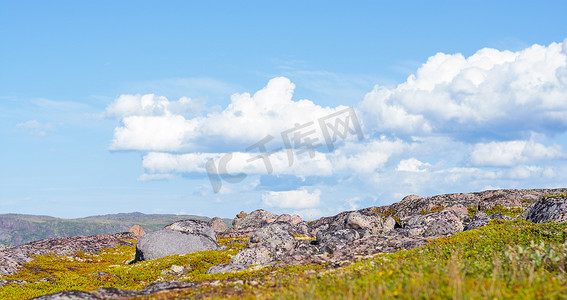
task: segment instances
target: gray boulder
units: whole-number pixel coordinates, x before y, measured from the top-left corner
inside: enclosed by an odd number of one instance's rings
[[[390,216],[388,216],[384,222],[383,225],[383,230],[384,232],[388,232],[394,229],[396,225],[396,223],[395,219]]]
[[[459,218],[452,210],[444,209],[443,211],[414,216],[409,220],[406,227],[408,230],[410,236],[439,236],[451,234],[458,232],[463,231],[464,227]]]
[[[203,234],[209,236],[212,240],[216,241],[217,239],[215,231],[209,224],[208,222],[197,220],[187,219],[189,220],[183,220],[175,222],[163,228],[165,229],[190,234]]]
[[[365,236],[378,234],[382,231],[383,225],[382,226],[383,220],[379,215],[375,214],[365,214],[358,211],[348,213],[345,223],[345,228],[350,229],[363,230]]]
[[[228,226],[221,218],[216,217],[212,219],[208,222],[208,223],[216,233],[221,233],[226,231],[229,229]]]
[[[276,253],[281,254],[292,249],[295,244],[295,238],[288,230],[292,227],[290,223],[286,222],[274,222],[263,228],[255,232],[250,238],[247,247],[259,246],[263,246],[272,251]]]
[[[239,271],[244,270],[245,270],[247,266],[229,263],[227,264],[222,264],[213,266],[209,268],[206,272],[206,274],[211,274],[222,273]]]
[[[471,222],[467,224],[464,228],[464,231],[466,231],[485,226],[489,223],[490,219],[487,214],[482,211],[476,211]]]
[[[240,251],[232,258],[230,263],[234,265],[239,265],[247,267],[253,265],[264,265],[274,261],[276,259],[273,252],[268,248],[264,246],[259,246],[261,247],[247,248]]]
[[[320,252],[324,252],[333,253],[339,249],[343,248],[348,247],[347,243],[359,239],[361,237],[357,230],[351,229],[343,229],[336,231],[321,231],[317,233],[316,243],[319,244],[319,248]]]
[[[63,291],[49,294],[33,298],[31,299],[42,300],[98,300],[102,299],[90,293],[82,291],[76,290],[66,290],[68,291]]]
[[[278,216],[262,209],[253,211],[249,214],[245,215],[239,214],[233,221],[232,225],[233,225],[231,229],[236,230],[241,229],[247,227],[253,227],[260,228],[266,225],[275,221]]]
[[[536,223],[553,222],[562,223],[567,221],[567,197],[543,197],[533,204],[525,211],[519,217],[530,221]]]
[[[278,222],[287,222],[291,224],[292,225],[296,225],[303,222],[303,221],[300,216],[296,215],[282,214],[277,217],[275,221]]]
[[[164,229],[149,233],[148,233],[139,240],[136,246],[136,254],[135,261],[150,260],[165,257],[171,255],[182,255],[198,251],[215,250],[219,250],[220,248],[216,241],[209,236],[204,234],[193,234],[177,231]]]

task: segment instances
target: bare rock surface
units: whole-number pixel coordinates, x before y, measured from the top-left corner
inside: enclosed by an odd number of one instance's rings
[[[535,223],[554,222],[561,223],[567,221],[567,197],[542,197],[535,203],[526,210],[520,217],[528,220]]]
[[[226,231],[230,228],[228,226],[221,218],[215,217],[216,218],[211,219],[208,223],[216,233],[221,233]]]
[[[140,261],[160,258],[171,255],[182,255],[198,251],[215,250],[219,250],[220,248],[216,241],[207,235],[198,233],[188,233],[166,229],[162,229],[154,232],[149,233],[140,239],[136,245],[136,252],[135,261]]]
[[[295,237],[288,231],[292,227],[290,223],[284,222],[274,222],[263,228],[257,231],[250,237],[247,247],[263,246],[269,249],[275,253],[283,253],[290,250],[294,247],[295,241]]]
[[[208,222],[197,220],[190,219],[178,221],[164,227],[165,230],[169,230],[176,231],[188,234],[201,234],[205,235],[209,237],[216,242],[217,239],[215,230],[211,226]]]
[[[241,212],[233,221],[233,225],[231,229],[238,230],[247,227],[251,227],[260,228],[266,225],[275,221],[278,216],[267,211],[262,209],[259,209],[254,211],[249,214],[242,215]]]
[[[464,227],[458,216],[452,210],[445,209],[445,210],[422,215],[417,215],[411,218],[408,222],[406,228],[409,229],[409,234],[412,236],[437,236],[449,234],[453,234],[458,232],[463,231]]]
[[[67,291],[58,292],[54,293],[45,295],[38,297],[33,298],[31,299],[42,300],[99,300],[104,299],[90,293],[82,291],[76,290],[69,290]]]
[[[51,253],[58,255],[72,255],[79,250],[88,253],[96,253],[106,248],[111,248],[120,245],[132,245],[130,243],[123,241],[112,235],[96,235],[94,236],[80,236],[57,239],[48,239],[37,241],[0,251],[0,274],[5,275],[11,274],[17,271],[21,265],[32,260],[31,255],[45,255]]]

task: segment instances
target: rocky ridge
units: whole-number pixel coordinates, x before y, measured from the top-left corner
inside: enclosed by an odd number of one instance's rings
[[[255,265],[268,266],[326,264],[330,267],[343,266],[357,260],[368,258],[377,253],[388,253],[422,246],[429,240],[484,226],[494,219],[512,221],[512,217],[498,213],[487,214],[483,211],[498,210],[524,211],[518,217],[537,223],[567,221],[567,189],[540,189],[535,190],[501,190],[462,194],[450,194],[424,198],[412,194],[391,205],[344,212],[307,223],[297,216],[282,215],[278,216],[263,210],[257,210],[247,214],[242,212],[234,219],[232,228],[228,229],[210,223],[193,221],[180,221],[167,226],[156,234],[175,235],[174,238],[152,240],[146,235],[139,240],[137,250],[137,260],[158,258],[148,255],[138,255],[138,251],[143,252],[143,245],[169,245],[165,248],[184,249],[183,253],[195,252],[194,245],[210,243],[210,247],[204,250],[218,250],[217,237],[249,237],[246,247],[233,256],[230,263],[212,266],[206,273],[220,273],[242,270]],[[200,283],[174,282],[154,282],[141,291],[133,291],[105,288],[90,292],[87,296],[96,299],[127,298],[157,293],[164,290],[191,288]],[[68,291],[44,296],[40,299],[67,299],[64,293],[72,293]],[[125,242],[105,237],[101,239],[102,245],[111,245]],[[13,248],[0,251],[0,258],[13,256]],[[0,267],[0,272],[15,272],[17,265],[9,269]],[[192,240],[186,244],[181,237],[200,240],[196,243]],[[69,242],[60,240],[53,247]],[[181,247],[171,246],[179,241]],[[90,251],[98,249],[94,245]],[[546,195],[559,195],[554,198]],[[29,245],[30,250],[36,246]]]

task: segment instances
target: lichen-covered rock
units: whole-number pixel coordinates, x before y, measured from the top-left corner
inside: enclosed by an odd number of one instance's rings
[[[272,250],[264,246],[259,246],[261,247],[247,248],[240,251],[232,258],[230,263],[232,264],[245,266],[247,267],[251,265],[264,265],[274,261],[275,257]]]
[[[132,232],[119,232],[112,235],[120,239],[129,240],[137,240],[141,237]]]
[[[411,218],[408,222],[406,227],[409,231],[409,236],[441,236],[463,231],[464,227],[459,218],[453,211],[446,209],[444,210],[427,214],[417,215]]]
[[[33,298],[31,299],[40,300],[98,300],[103,299],[90,293],[82,291],[76,290],[69,290],[67,291],[63,291],[49,294],[38,297]]]
[[[244,270],[245,270],[247,266],[229,263],[227,264],[222,264],[213,266],[209,268],[206,272],[206,274],[212,274],[221,273],[234,272]]]
[[[345,228],[350,229],[364,230],[366,236],[380,233],[382,230],[382,226],[383,220],[379,215],[375,214],[369,214],[363,213],[356,211],[348,214],[345,220]]]
[[[0,251],[0,274],[5,275],[11,274],[17,271],[23,264],[32,260],[31,255],[45,255],[51,253],[58,255],[72,255],[79,250],[88,253],[96,253],[106,248],[112,248],[121,245],[132,245],[131,243],[123,241],[112,235],[103,234],[105,235],[85,236],[79,236],[57,239],[47,239],[31,242],[20,246],[14,247]]]
[[[208,223],[213,229],[216,233],[221,233],[226,231],[229,229],[227,224],[220,218],[216,217],[215,217],[208,222]]]
[[[241,229],[247,227],[253,227],[260,228],[266,225],[275,221],[278,216],[262,209],[252,211],[251,213],[239,218],[238,215],[233,221],[232,225],[233,225],[231,229],[236,230]]]
[[[309,228],[306,222],[301,222],[291,226],[293,227],[291,227],[289,230],[290,233],[294,235],[305,236],[311,236],[310,231],[309,233]]]
[[[197,220],[187,219],[189,220],[183,220],[175,222],[163,228],[165,229],[184,233],[193,234],[203,234],[209,236],[212,240],[217,241],[216,233],[214,229],[210,226],[208,222]]]
[[[481,211],[476,211],[473,217],[471,222],[469,223],[464,227],[464,231],[472,230],[472,229],[486,226],[489,223],[490,219],[488,215],[485,212]]]
[[[567,197],[543,197],[536,202],[527,209],[519,217],[530,221],[536,223],[542,223],[550,221],[553,222],[562,223],[567,221]]]
[[[322,231],[318,232],[317,236],[316,241],[319,246],[319,250],[322,252],[333,253],[338,249],[347,246],[347,243],[355,240],[360,238],[360,234],[356,230],[352,229],[343,229],[336,231]]]
[[[446,208],[447,210],[451,211],[460,219],[461,223],[465,224],[470,222],[472,220],[469,213],[467,208],[464,205],[460,204],[456,204]]]
[[[396,223],[395,219],[390,216],[388,216],[384,222],[383,225],[383,230],[384,232],[388,232],[394,229],[396,225]]]
[[[162,229],[154,232],[149,233],[140,239],[136,245],[136,254],[135,261],[140,261],[160,258],[171,255],[182,255],[198,251],[215,250],[219,250],[220,248],[216,241],[209,236],[204,234],[194,234],[166,229]]]
[[[286,222],[274,222],[263,228],[255,232],[250,238],[247,247],[251,247],[253,245],[258,244],[265,247],[278,254],[280,254],[293,249],[295,242],[295,238],[288,230],[292,227],[290,223]]]

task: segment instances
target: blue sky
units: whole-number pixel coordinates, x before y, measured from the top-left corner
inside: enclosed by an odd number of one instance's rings
[[[3,141],[0,153],[0,213],[42,214],[68,218],[119,212],[178,213],[233,217],[237,212],[263,208],[276,213],[296,213],[311,219],[344,210],[393,203],[408,194],[429,195],[499,188],[566,187],[567,113],[567,25],[565,1],[524,2],[520,1],[255,1],[0,1],[0,135]],[[248,164],[247,158],[259,154],[245,149],[268,135],[274,136],[267,148],[283,147],[281,132],[314,121],[349,107],[354,108],[364,135],[362,141],[350,134],[331,153],[322,145],[312,154],[294,151],[295,159],[291,167],[285,151],[273,154],[274,171],[269,175],[260,159]],[[229,174],[245,173],[247,178],[238,183],[223,182],[221,190],[215,194],[205,170],[208,159],[218,164],[220,157],[233,152]]]

